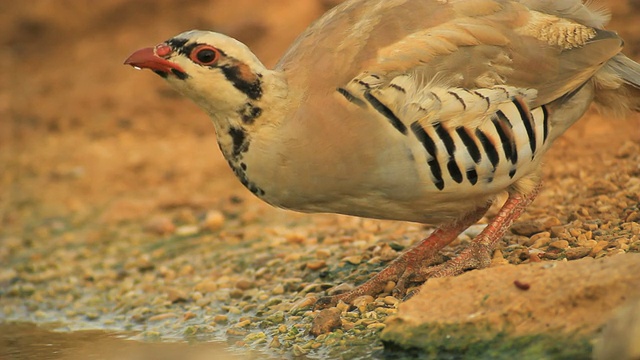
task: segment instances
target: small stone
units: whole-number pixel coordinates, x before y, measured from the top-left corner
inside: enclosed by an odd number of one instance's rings
[[[225,217],[223,213],[216,210],[212,210],[207,212],[204,219],[201,224],[201,227],[210,231],[216,231],[222,228],[225,222]]]
[[[530,237],[528,241],[525,243],[529,246],[537,241],[542,238],[550,238],[551,234],[552,233],[544,231],[536,234]]]
[[[320,249],[316,251],[316,257],[319,259],[326,259],[330,257],[331,255],[331,251],[327,249]]]
[[[569,242],[565,240],[558,240],[550,243],[549,246],[558,249],[567,249],[569,246]]]
[[[195,273],[195,269],[192,265],[188,264],[186,265],[185,265],[178,271],[179,276],[185,276],[192,275]]]
[[[146,231],[160,235],[165,235],[174,233],[176,229],[175,225],[170,218],[162,216],[164,217],[157,217],[152,219],[146,224],[145,229]]]
[[[269,344],[269,348],[276,348],[276,349],[281,347],[282,346],[279,340],[278,336],[274,336],[272,340]]]
[[[310,351],[303,348],[299,345],[298,344],[294,344],[292,348],[293,352],[293,355],[297,357],[300,357],[306,355]]]
[[[184,225],[179,227],[175,229],[175,234],[179,236],[190,236],[195,235],[199,232],[200,228],[196,225]]]
[[[373,302],[374,300],[373,296],[368,295],[364,295],[358,297],[352,301],[352,305],[356,307],[363,314],[366,310],[367,305]]]
[[[391,293],[396,286],[396,283],[393,281],[388,281],[383,291],[385,293]]]
[[[584,245],[585,247],[594,248],[597,244],[598,242],[595,240],[590,240],[586,241]]]
[[[155,315],[148,318],[147,322],[154,322],[161,321],[178,317],[179,316],[173,313],[165,313],[163,314]]]
[[[576,228],[573,228],[569,230],[570,235],[575,238],[582,234],[581,230]]]
[[[331,296],[343,293],[352,290],[353,286],[346,283],[342,283],[328,290],[328,295]]]
[[[227,324],[228,322],[228,316],[220,314],[219,315],[215,315],[213,319],[214,323],[219,324]]]
[[[245,291],[255,287],[255,283],[251,281],[244,279],[237,281],[235,287],[241,290],[245,290]]]
[[[367,329],[381,330],[385,328],[386,326],[386,324],[382,323],[374,323],[367,325]]]
[[[317,302],[317,298],[313,296],[308,296],[306,297],[301,299],[295,303],[294,304],[290,310],[291,315],[296,315],[299,313],[312,308],[315,303]]]
[[[311,270],[314,271],[318,270],[325,267],[327,265],[325,261],[323,260],[319,260],[315,261],[307,262],[306,267]]]
[[[342,259],[342,260],[354,265],[359,265],[362,261],[362,256],[356,255],[352,256],[348,256]]]
[[[542,237],[535,241],[531,246],[533,248],[539,249],[544,247],[548,245],[550,243],[551,239],[548,237]]]
[[[386,296],[383,300],[383,302],[387,305],[397,306],[400,302],[400,300],[392,296]]]
[[[251,333],[247,335],[244,339],[245,342],[254,342],[258,340],[264,339],[266,338],[266,334],[263,332],[257,332],[255,333]]]
[[[233,299],[240,299],[244,295],[244,291],[236,288],[237,289],[232,289],[229,293],[229,297]]]
[[[218,288],[218,286],[214,281],[210,280],[205,280],[195,285],[194,290],[198,291],[202,293],[210,293],[216,291]]]
[[[595,180],[590,186],[589,189],[594,195],[603,195],[610,194],[614,193],[619,190],[618,186],[611,181],[602,179]]]
[[[591,248],[587,247],[573,247],[575,248],[570,248],[565,251],[565,254],[568,260],[573,260],[582,258],[586,256],[591,252]]]
[[[238,328],[242,328],[247,327],[250,325],[251,325],[252,321],[249,319],[244,319],[246,320],[242,320],[235,324],[234,327]]]
[[[187,301],[188,297],[187,293],[181,290],[173,288],[170,288],[166,290],[168,300],[172,303],[185,302]]]
[[[193,318],[197,317],[198,316],[194,313],[190,311],[187,311],[183,316],[183,321],[186,321]]]
[[[640,212],[638,211],[633,211],[627,215],[625,219],[625,222],[638,222],[639,219],[640,221]]]
[[[597,242],[597,243],[591,250],[590,255],[593,256],[594,256],[601,251],[606,248],[609,244],[609,242],[604,240]]]
[[[279,295],[284,294],[285,290],[283,285],[282,284],[278,284],[273,288],[272,293],[274,295]]]
[[[293,234],[288,234],[285,236],[285,240],[290,243],[297,244],[301,244],[305,242],[306,238],[306,237],[300,234],[292,233]]]
[[[335,308],[330,308],[320,311],[314,319],[311,326],[310,333],[311,335],[316,336],[330,332],[342,325],[341,317],[341,313],[340,309],[333,307]]]
[[[549,231],[551,236],[555,238],[560,238],[565,232],[566,228],[563,226],[554,226],[549,229]]]
[[[539,222],[533,221],[522,221],[514,223],[511,227],[511,232],[517,235],[527,236],[530,237],[535,234],[539,233],[546,230],[544,224]]]

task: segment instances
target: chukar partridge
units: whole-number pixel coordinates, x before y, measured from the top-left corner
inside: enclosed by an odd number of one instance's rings
[[[440,227],[365,283],[346,293],[319,300],[320,307],[351,300],[360,295],[380,293],[389,280],[396,282],[395,294],[402,295],[408,286],[433,277],[454,275],[468,269],[487,267],[495,244],[540,190],[540,161],[555,139],[583,115],[592,102],[621,114],[640,110],[640,65],[620,53],[623,42],[614,32],[602,29],[608,19],[606,13],[583,4],[580,0],[348,0],[328,12],[301,34],[273,70],[267,69],[245,45],[220,33],[194,30],[182,33],[152,48],[137,50],[124,62],[135,67],[151,69],[181,93],[202,107],[212,118],[220,148],[240,181],[254,194],[274,206],[305,212],[329,212],[373,218],[436,224]],[[453,259],[432,268],[429,259],[485,214],[494,197],[507,190],[508,199],[497,215],[463,252]]]

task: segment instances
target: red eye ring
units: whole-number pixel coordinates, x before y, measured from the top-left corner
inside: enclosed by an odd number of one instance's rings
[[[201,65],[209,66],[215,64],[220,58],[220,51],[214,47],[210,45],[199,45],[192,50],[190,54],[190,59],[194,62]]]

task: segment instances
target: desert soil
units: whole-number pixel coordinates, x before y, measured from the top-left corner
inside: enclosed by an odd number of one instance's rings
[[[425,225],[360,219],[328,214],[304,215],[273,208],[253,197],[235,178],[218,150],[212,124],[195,105],[175,94],[153,73],[135,71],[121,63],[135,49],[156,44],[190,28],[211,29],[233,36],[249,45],[265,64],[273,65],[291,42],[312,21],[338,1],[318,0],[193,0],[189,1],[159,0],[85,2],[33,0],[0,3],[0,65],[3,69],[0,93],[0,322],[56,323],[60,330],[103,329],[134,332],[136,339],[172,341],[227,341],[234,349],[260,351],[266,356],[356,356],[378,354],[383,348],[378,336],[387,317],[398,314],[398,300],[388,296],[361,300],[357,309],[340,308],[341,326],[317,337],[307,335],[317,314],[309,309],[315,297],[361,282],[433,228]],[[492,266],[610,257],[640,250],[640,115],[617,119],[591,111],[556,143],[545,158],[543,191],[499,247]],[[625,54],[640,61],[640,8],[634,0],[603,0],[614,16],[609,28],[617,30],[626,41]],[[450,255],[460,249],[477,230],[476,226],[444,252]],[[566,310],[567,322],[595,321]],[[484,275],[480,270],[467,283],[455,283],[461,292]],[[600,325],[610,314],[596,316]]]

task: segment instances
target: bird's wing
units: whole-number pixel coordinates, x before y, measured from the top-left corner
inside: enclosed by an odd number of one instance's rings
[[[586,7],[580,0],[523,0],[519,1],[495,0],[357,0],[344,3],[325,15],[300,36],[278,65],[279,69],[292,74],[290,78],[293,86],[303,87],[310,96],[314,93],[325,94],[339,87],[363,101],[363,91],[373,88],[383,90],[400,77],[405,85],[416,88],[417,95],[434,87],[475,89],[508,86],[524,90],[533,89],[537,94],[528,102],[532,108],[548,103],[578,88],[612,57],[620,51],[622,42],[614,33],[598,29],[606,20],[603,15]]]

